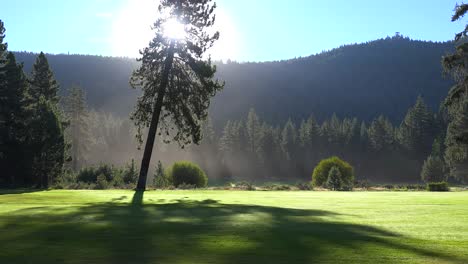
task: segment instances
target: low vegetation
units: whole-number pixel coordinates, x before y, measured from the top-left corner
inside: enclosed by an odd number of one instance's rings
[[[428,191],[439,192],[444,192],[449,191],[449,187],[447,183],[448,182],[434,182],[432,183],[428,183],[427,185],[427,189]]]
[[[352,189],[354,180],[354,170],[352,166],[348,163],[344,161],[337,157],[330,157],[332,158],[325,159],[319,162],[319,163],[315,168],[312,175],[312,185],[319,187],[330,187],[335,190],[340,190],[344,189],[348,190]]]
[[[207,186],[208,180],[207,176],[199,166],[191,162],[185,161],[181,161],[173,164],[167,171],[167,177],[172,180],[172,182],[175,187],[179,187],[182,185],[191,185],[199,188]]]

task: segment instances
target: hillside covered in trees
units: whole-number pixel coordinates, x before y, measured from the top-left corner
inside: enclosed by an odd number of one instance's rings
[[[255,108],[260,117],[275,124],[284,124],[289,117],[298,122],[313,113],[318,120],[322,120],[335,113],[341,117],[355,117],[369,122],[382,113],[395,123],[399,123],[407,110],[420,94],[435,112],[453,82],[449,78],[443,78],[441,57],[453,51],[453,42],[440,43],[411,40],[398,35],[362,44],[347,45],[315,55],[283,61],[254,63],[218,62],[217,76],[226,82],[226,87],[215,99],[210,110],[215,125],[218,132],[227,120],[241,118],[247,115],[250,108]],[[65,88],[77,83],[85,90],[89,105],[95,109],[125,117],[131,112],[138,92],[131,89],[128,83],[131,72],[139,65],[134,59],[79,55],[48,55],[49,61],[61,86]],[[23,52],[16,52],[17,60],[25,63],[25,71],[29,73],[35,58],[35,54]],[[279,106],[285,111],[277,111]]]

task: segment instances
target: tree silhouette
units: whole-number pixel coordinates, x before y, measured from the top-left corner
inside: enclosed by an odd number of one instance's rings
[[[133,88],[141,87],[144,94],[138,99],[136,107],[132,117],[138,129],[138,138],[141,144],[143,128],[149,127],[148,135],[145,147],[137,186],[137,190],[145,190],[147,176],[156,134],[161,121],[160,134],[164,133],[183,146],[192,142],[197,144],[201,139],[201,122],[206,118],[210,100],[224,85],[213,79],[216,69],[211,63],[211,59],[204,59],[204,54],[220,36],[218,32],[211,34],[207,31],[215,22],[214,12],[216,5],[210,0],[162,0],[158,9],[160,17],[154,24],[155,36],[148,46],[141,53],[141,66],[133,74],[130,81]],[[164,32],[165,23],[175,20],[183,26],[186,34],[183,39],[169,38]]]

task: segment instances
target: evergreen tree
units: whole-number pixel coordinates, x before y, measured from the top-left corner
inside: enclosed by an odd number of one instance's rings
[[[7,52],[7,43],[4,43],[5,33],[4,23],[0,19],[0,102],[3,104],[0,104],[0,134],[0,150],[0,166],[3,158],[4,160],[5,152],[5,138],[6,123],[5,125],[6,120],[6,116],[4,116],[6,113],[6,109],[3,109],[3,105],[6,105],[5,98],[7,87],[6,89],[5,67],[5,63],[7,62],[6,58]],[[1,184],[3,179],[0,179],[0,184]],[[1,170],[4,167],[0,167]]]
[[[373,150],[378,151],[391,150],[394,142],[394,130],[392,125],[388,119],[381,115],[371,123],[368,132],[368,136],[370,144]]]
[[[216,5],[210,0],[161,0],[159,8],[159,17],[153,27],[156,34],[149,46],[142,51],[141,66],[134,72],[130,82],[134,88],[141,87],[143,92],[137,103],[136,109],[132,116],[138,128],[140,142],[143,127],[149,127],[148,135],[143,156],[137,190],[144,190],[156,134],[161,120],[161,129],[167,134],[176,131],[172,139],[182,145],[188,144],[192,142],[198,144],[201,138],[200,121],[206,119],[210,100],[224,85],[213,80],[216,69],[209,60],[204,60],[204,54],[219,37],[218,31],[211,36],[207,31],[215,22],[214,12]],[[170,38],[164,34],[164,24],[170,21],[177,21],[184,26],[186,36],[182,39]]]
[[[285,157],[287,161],[293,161],[295,157],[297,135],[295,127],[290,118],[285,125],[282,131],[281,138],[281,146]]]
[[[59,86],[50,67],[47,59],[44,53],[42,51],[38,56],[35,63],[34,62],[32,73],[30,79],[31,88],[30,89],[30,94],[34,101],[38,103],[40,96],[44,96],[45,100],[49,101],[53,104],[58,104],[59,100],[58,94]]]
[[[220,139],[219,146],[221,152],[226,155],[228,154],[232,154],[234,152],[234,148],[235,136],[233,132],[233,125],[232,121],[228,120],[223,130],[222,135]]]
[[[89,151],[89,146],[92,145],[89,124],[89,114],[87,109],[86,98],[84,92],[81,87],[74,85],[70,88],[68,96],[64,100],[64,110],[69,123],[66,131],[71,141],[71,147],[72,169],[76,171],[80,169],[88,161],[86,156]]]
[[[255,156],[253,157],[257,157],[259,145],[259,142],[261,138],[261,124],[259,118],[255,112],[256,111],[252,108],[251,108],[248,114],[246,125],[249,147],[250,152]]]
[[[161,162],[162,161],[158,161],[155,172],[153,178],[153,186],[157,188],[165,188],[169,186],[170,184],[165,174],[164,168]]]
[[[138,176],[138,174],[134,159],[131,159],[131,163],[128,165],[127,166],[126,170],[124,171],[123,178],[124,183],[129,184],[135,184],[137,180]]]
[[[465,41],[460,41],[456,49],[455,53],[443,57],[442,62],[445,72],[451,74],[456,82],[449,92],[445,101],[448,111],[449,117],[449,121],[445,143],[446,147],[445,156],[445,160],[452,176],[462,181],[468,181],[468,101],[467,97],[468,81],[468,68],[467,64],[468,56],[468,43]],[[461,4],[455,6],[455,12],[452,17],[452,21],[460,20],[468,11],[468,4]],[[463,30],[455,35],[455,42],[467,37],[468,31],[468,25]]]
[[[6,42],[4,43],[6,28],[5,30],[4,24],[2,20],[0,20],[0,75],[2,75],[3,74],[2,69],[4,65],[6,62],[7,48],[8,46]]]
[[[458,111],[454,111],[452,115],[452,121],[448,124],[447,134],[445,142],[446,147],[445,156],[445,160],[450,170],[450,174],[454,177],[462,181],[468,181],[468,139],[468,98],[465,98],[460,106]]]
[[[34,117],[30,127],[31,133],[31,141],[30,146],[33,151],[33,168],[32,172],[36,183],[42,187],[48,187],[51,182],[59,176],[61,175],[65,158],[65,152],[66,146],[62,124],[62,118],[58,109],[53,102],[45,99],[45,97],[41,96],[36,106],[34,113]]]
[[[428,158],[424,161],[421,172],[421,179],[426,182],[440,182],[448,180],[445,174],[445,164],[443,158],[442,148],[442,144],[439,139],[435,139],[432,146],[432,151]]]
[[[360,131],[360,142],[361,150],[365,150],[366,147],[368,143],[368,130],[366,125],[364,121],[361,122]]]
[[[432,143],[436,133],[436,125],[433,114],[430,111],[424,102],[421,96],[419,96],[414,106],[409,109],[399,129],[399,138],[400,144],[414,156],[418,158],[427,156],[430,152]]]
[[[341,173],[338,167],[337,166],[333,166],[330,170],[328,176],[326,184],[327,187],[332,190],[340,190],[342,187],[343,183],[341,177],[342,179]]]
[[[27,180],[32,165],[31,161],[28,157],[26,144],[27,140],[26,129],[31,115],[29,111],[29,102],[27,94],[28,85],[26,77],[24,73],[22,64],[17,64],[14,54],[10,52],[6,54],[5,64],[0,65],[0,141],[0,166],[1,176],[0,183],[15,185],[25,184]]]

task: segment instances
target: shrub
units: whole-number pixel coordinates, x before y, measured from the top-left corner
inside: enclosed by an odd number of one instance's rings
[[[96,189],[107,189],[108,187],[108,182],[105,175],[103,174],[99,174],[101,175],[97,176]]]
[[[409,190],[424,190],[425,188],[425,186],[424,185],[416,184],[409,184],[407,185],[406,185],[404,189]]]
[[[338,167],[337,166],[333,166],[330,170],[328,175],[327,184],[326,184],[329,189],[334,190],[341,190],[342,186],[343,186],[342,177],[342,176]]]
[[[277,191],[291,190],[291,186],[286,184],[280,184],[272,183],[274,184],[269,184],[264,186],[264,189],[268,190]]]
[[[300,183],[302,182],[298,183],[297,182],[296,187],[300,190],[311,190],[313,189],[310,183]]]
[[[434,182],[432,183],[428,183],[427,186],[427,190],[429,191],[438,192],[449,191],[448,183],[446,182]]]
[[[197,186],[193,184],[189,184],[181,183],[183,184],[179,184],[177,188],[178,189],[183,190],[187,190],[196,189],[197,187]]]
[[[371,187],[368,181],[366,180],[368,179],[363,179],[365,180],[355,180],[353,184],[354,187],[365,189],[369,189]]]
[[[422,165],[421,176],[422,180],[426,182],[442,182],[446,180],[445,173],[445,165],[442,159],[438,157],[435,157],[431,155],[424,162],[423,167]]]
[[[90,167],[81,169],[79,173],[78,172],[77,180],[83,182],[92,183],[96,183],[97,181],[97,177],[100,175],[104,175],[106,179],[106,181],[112,181],[114,172],[111,166],[110,166],[106,164],[102,164],[97,167]]]
[[[166,171],[168,178],[172,179],[174,186],[177,187],[182,184],[189,185],[194,185],[199,188],[207,185],[208,180],[206,175],[201,168],[197,165],[191,162],[185,161],[181,161],[175,163]]]
[[[333,157],[326,159],[322,160],[315,168],[312,175],[312,182],[313,186],[320,186],[325,187],[327,183],[328,178],[331,168],[335,166],[337,167],[341,175],[342,187],[345,189],[351,189],[353,184],[354,178],[354,170],[352,166],[348,163],[344,161],[337,157]]]
[[[230,183],[230,188],[236,189],[243,190],[253,191],[257,189],[256,188],[252,183],[245,181],[240,181],[242,182],[234,183]]]

